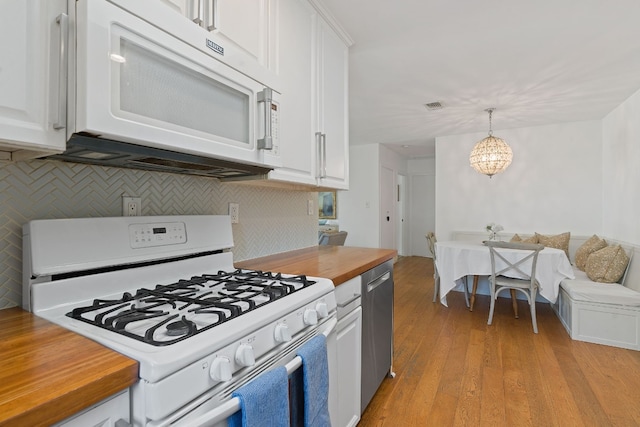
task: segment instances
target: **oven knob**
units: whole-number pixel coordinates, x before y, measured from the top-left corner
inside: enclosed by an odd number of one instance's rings
[[[327,302],[321,301],[316,304],[316,310],[320,319],[324,318],[328,316],[328,307],[326,303]]]
[[[316,325],[318,322],[318,315],[316,310],[310,309],[306,309],[304,312],[303,316],[303,320],[305,325]]]
[[[236,351],[235,355],[235,359],[238,364],[246,367],[255,365],[255,358],[253,348],[250,344],[240,344],[240,345]]]
[[[225,357],[216,357],[213,361],[210,370],[210,375],[213,380],[218,381],[227,381],[231,380],[232,376],[231,367],[231,363],[229,359]]]
[[[287,325],[282,323],[280,323],[276,325],[274,333],[276,342],[282,343],[286,342],[291,341],[292,337],[289,329]]]

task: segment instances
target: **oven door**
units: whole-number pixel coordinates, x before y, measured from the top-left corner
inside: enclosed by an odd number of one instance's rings
[[[77,1],[76,22],[77,39],[75,87],[76,93],[74,133],[85,132],[95,136],[178,152],[245,163],[277,167],[281,163],[278,154],[278,94],[216,59],[201,49],[194,48],[195,43],[207,45],[206,39],[189,40],[188,33],[183,39],[145,21],[106,1],[85,1]]]
[[[302,420],[304,396],[300,395],[302,390],[300,373],[301,359],[296,355],[296,350],[313,337],[320,333],[326,336],[328,366],[329,370],[329,409],[332,425],[336,424],[338,407],[337,378],[336,315],[334,314],[321,323],[315,331],[305,331],[302,337],[294,337],[292,341],[294,344],[282,350],[280,356],[269,356],[263,361],[258,360],[253,371],[261,373],[278,366],[285,366],[289,374],[290,408],[293,415],[291,422],[292,427],[302,426]],[[240,409],[238,398],[229,398],[234,390],[227,388],[222,392],[215,390],[208,392],[181,410],[166,419],[148,423],[146,427],[165,427],[170,426],[191,427],[228,427],[228,418]]]

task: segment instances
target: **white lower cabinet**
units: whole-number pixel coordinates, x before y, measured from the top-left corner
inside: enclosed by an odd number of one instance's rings
[[[339,380],[338,391],[338,427],[352,426],[356,426],[360,419],[361,393],[361,344],[362,310],[360,306],[358,308],[339,321],[337,328],[338,376]]]
[[[119,393],[104,400],[80,413],[52,426],[54,427],[129,427],[130,411],[129,388]]]
[[[68,34],[67,0],[44,0],[22,1],[16,0],[1,2],[2,12],[0,16],[0,36],[3,41],[3,53],[0,58],[0,159],[9,160],[19,160],[64,151],[66,143],[66,94]]]
[[[337,419],[337,427],[356,426],[360,419],[361,411],[361,348],[362,326],[361,290],[361,277],[358,276],[336,287],[335,293],[338,306],[338,321],[336,329],[337,363],[338,414]]]

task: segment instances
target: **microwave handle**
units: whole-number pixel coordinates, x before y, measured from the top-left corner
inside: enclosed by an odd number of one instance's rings
[[[62,12],[56,19],[56,23],[58,23],[60,27],[59,49],[58,86],[57,119],[53,124],[53,129],[59,130],[66,127],[66,104],[68,73],[68,36],[69,32],[68,15]]]
[[[266,87],[262,92],[258,93],[258,103],[264,102],[264,127],[265,131],[264,134],[264,138],[258,139],[258,148],[261,149],[270,150],[273,148],[272,131],[272,103],[273,99],[272,94],[272,89]]]

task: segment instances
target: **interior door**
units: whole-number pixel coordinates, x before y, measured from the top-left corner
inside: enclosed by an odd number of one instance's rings
[[[412,175],[410,195],[411,205],[410,209],[411,213],[410,220],[410,231],[411,247],[410,252],[412,255],[432,257],[427,247],[427,243],[425,235],[428,231],[435,231],[435,175]]]

